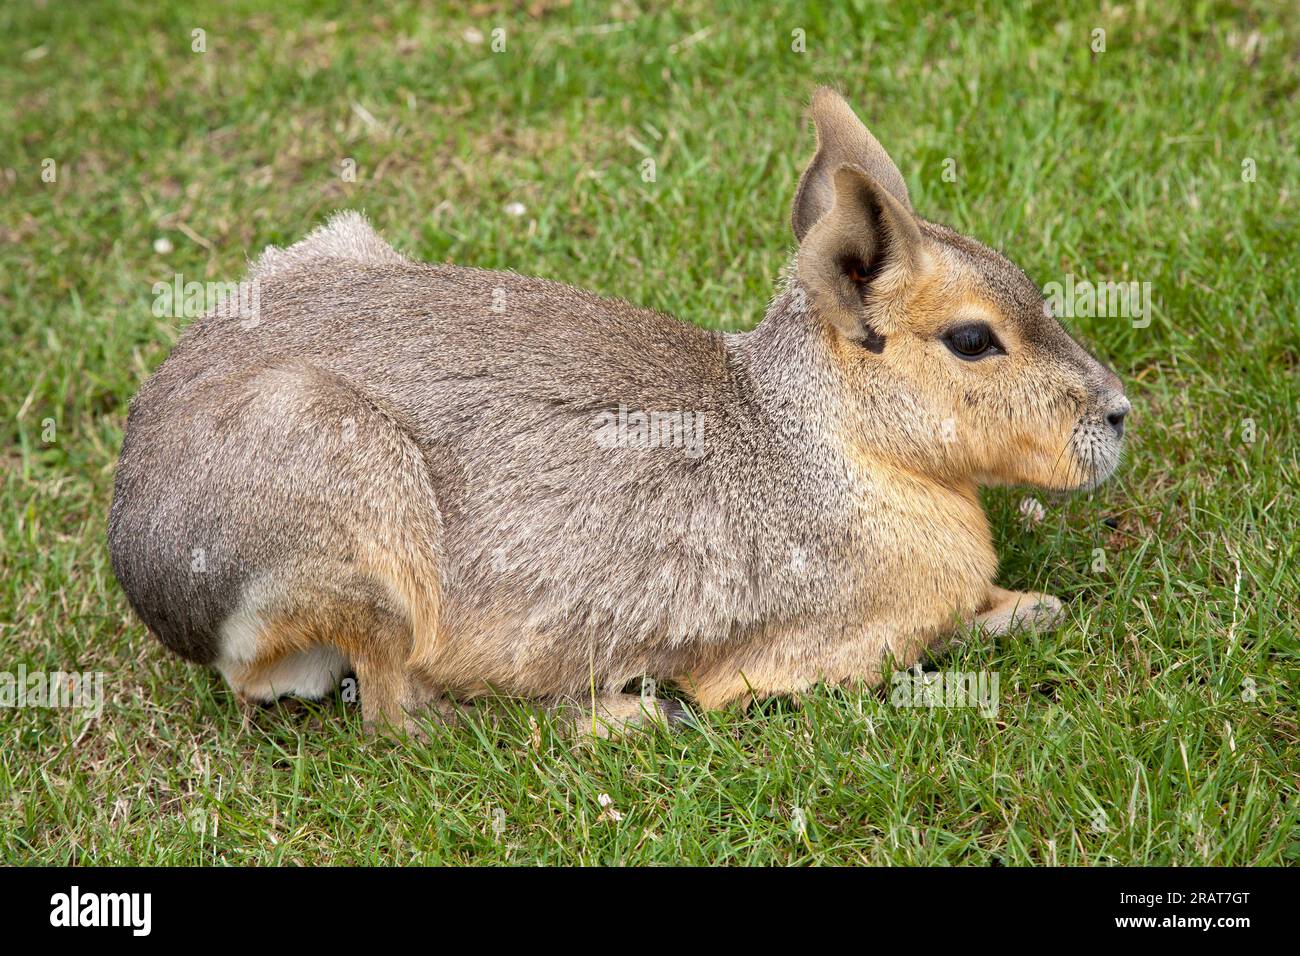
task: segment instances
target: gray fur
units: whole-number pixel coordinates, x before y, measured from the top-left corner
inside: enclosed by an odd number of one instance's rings
[[[310,622],[323,642],[344,634],[355,648],[391,633],[422,653],[436,694],[474,694],[489,688],[534,697],[617,690],[631,677],[688,675],[750,647],[753,666],[812,680],[819,672],[858,675],[888,653],[916,657],[915,642],[977,607],[991,583],[997,560],[968,475],[954,476],[957,451],[936,441],[948,395],[934,396],[890,367],[896,338],[845,345],[795,267],[754,332],[725,335],[562,284],[514,274],[410,261],[393,250],[356,213],[344,213],[288,250],[268,250],[249,271],[261,306],[255,318],[230,308],[197,320],[132,402],[108,530],[113,567],[134,609],[165,645],[196,662],[226,661],[221,627],[244,612]],[[1064,371],[1072,384],[1028,390],[1033,415],[1065,404],[1093,417],[1111,383],[1055,323],[1025,334],[1027,358]],[[973,241],[917,220],[914,233],[986,277],[987,298],[1006,301],[1028,327],[1042,300],[1018,269]],[[611,447],[598,441],[599,422],[622,409],[703,415],[703,447]],[[374,573],[376,554],[412,571],[417,588],[437,597],[437,624],[425,635],[390,579]],[[873,138],[864,164],[911,223],[901,176]],[[972,388],[967,405],[988,415],[990,383]]]

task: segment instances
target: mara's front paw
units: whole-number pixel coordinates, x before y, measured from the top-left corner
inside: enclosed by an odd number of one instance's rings
[[[1036,592],[1019,592],[993,587],[990,591],[988,606],[975,615],[974,624],[976,628],[991,636],[998,636],[1022,629],[1048,630],[1056,626],[1064,616],[1062,601],[1052,596]]]
[[[661,727],[671,730],[694,726],[695,716],[678,701],[666,699],[646,698],[633,694],[611,694],[598,697],[593,710],[589,705],[572,702],[561,704],[558,710],[569,722],[572,728],[580,733],[588,733],[596,737],[617,737],[634,728],[645,729]]]

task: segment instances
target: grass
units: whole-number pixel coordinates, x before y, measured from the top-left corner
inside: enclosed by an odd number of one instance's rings
[[[1300,862],[1296,506],[1300,276],[1294,252],[1300,190],[1297,10],[1286,2],[1134,3],[1075,13],[1053,5],[881,4],[738,6],[486,2],[463,14],[416,4],[49,2],[0,7],[0,482],[0,671],[102,671],[107,701],[97,720],[57,709],[0,709],[0,861],[54,863],[1286,864]],[[173,345],[184,322],[152,314],[155,281],[233,279],[265,244],[293,242],[334,208],[364,208],[385,236],[414,256],[541,274],[735,331],[755,325],[792,246],[786,215],[798,172],[812,148],[801,109],[816,82],[839,84],[903,168],[917,210],[1002,248],[1039,283],[1077,279],[1150,281],[1157,310],[1146,328],[1121,318],[1080,318],[1069,324],[1124,376],[1135,407],[1128,463],[1118,479],[1089,497],[1044,499],[1046,518],[1028,526],[1017,510],[1024,489],[988,493],[1007,586],[1045,588],[1069,600],[1069,621],[1057,631],[957,651],[942,667],[1000,676],[999,711],[893,707],[889,693],[823,691],[708,718],[697,732],[575,743],[522,713],[413,744],[364,740],[356,707],[336,701],[245,716],[216,676],[167,656],[132,617],[109,569],[103,534],[128,398]],[[506,52],[492,53],[492,28],[505,27]],[[340,177],[342,159],[356,161],[357,182]],[[56,161],[57,181],[41,180],[44,159]]]

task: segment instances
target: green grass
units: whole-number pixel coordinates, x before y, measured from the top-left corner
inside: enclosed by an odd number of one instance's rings
[[[1296,508],[1300,272],[1295,255],[1300,184],[1296,7],[1282,1],[1103,4],[1100,11],[955,3],[921,13],[908,4],[710,8],[485,3],[472,15],[412,4],[50,2],[0,6],[0,402],[4,433],[0,535],[0,669],[103,671],[107,701],[97,721],[66,710],[0,710],[0,861],[58,863],[673,863],[1272,864],[1300,862]],[[1000,675],[997,718],[973,710],[895,708],[888,693],[819,692],[745,713],[711,714],[698,731],[576,743],[512,710],[498,726],[436,732],[423,744],[365,740],[356,708],[338,701],[244,716],[217,677],[167,656],[132,617],[109,569],[103,534],[128,397],[174,344],[183,322],[152,316],[154,281],[234,279],[265,244],[293,242],[335,208],[364,208],[387,237],[415,256],[546,275],[730,330],[755,325],[793,244],[786,218],[797,174],[812,146],[800,112],[816,82],[839,84],[903,168],[917,210],[1002,248],[1039,283],[1077,278],[1150,281],[1158,310],[1149,328],[1114,318],[1077,319],[1072,328],[1123,375],[1136,408],[1126,469],[1091,497],[1048,499],[1045,520],[1027,528],[1016,510],[1024,490],[989,493],[1006,586],[1044,588],[1069,599],[1069,622],[1056,632],[961,649],[941,666]],[[207,53],[191,53],[192,29],[206,29]],[[495,26],[507,29],[507,52],[490,51]],[[339,178],[341,159],[357,161],[358,182]],[[58,162],[58,182],[41,181],[43,159]],[[807,53],[791,52],[792,30],[805,30]],[[1089,49],[1093,29],[1106,29],[1106,52]],[[656,182],[641,179],[643,158],[656,160]]]

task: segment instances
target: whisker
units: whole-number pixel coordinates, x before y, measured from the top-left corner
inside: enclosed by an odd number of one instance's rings
[[[1071,432],[1058,455],[1054,461],[1052,467],[1049,472],[1047,483],[1050,487],[1055,476],[1057,468],[1060,462],[1061,458],[1070,447],[1079,431],[1080,423],[1076,422]]]

